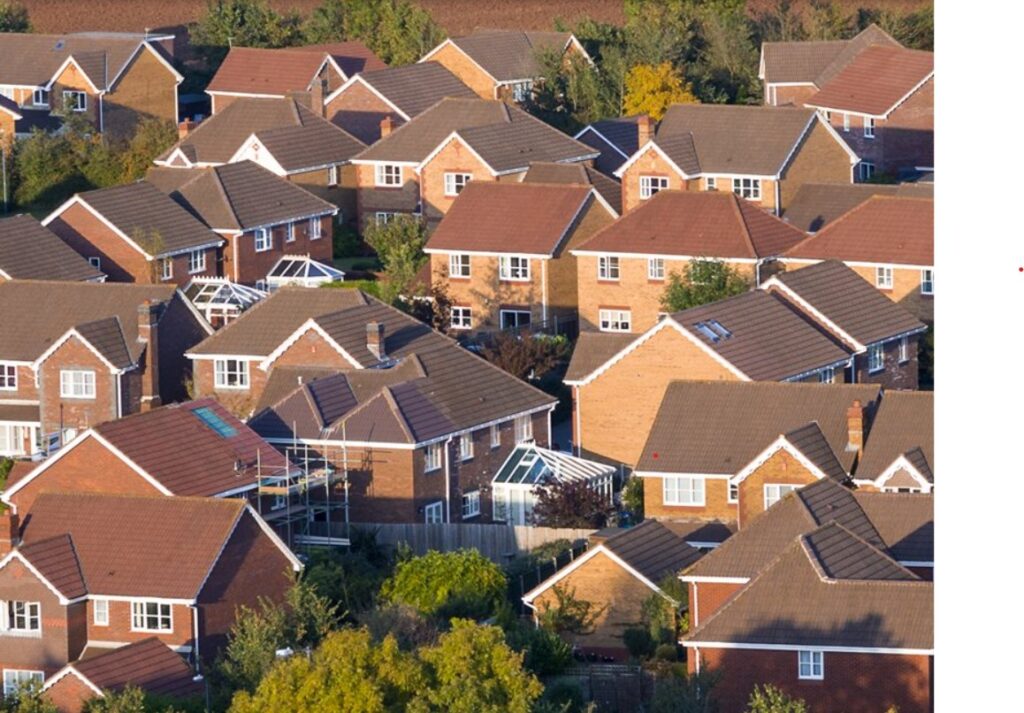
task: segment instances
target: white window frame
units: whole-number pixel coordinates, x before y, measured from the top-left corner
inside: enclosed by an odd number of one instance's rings
[[[36,601],[12,600],[0,601],[0,634],[12,636],[37,638],[42,636],[42,614],[41,603]],[[22,626],[16,625],[19,618],[24,622]]]
[[[669,189],[669,178],[664,176],[642,175],[639,178],[639,194],[641,200],[647,200],[660,191]]]
[[[440,441],[427,445],[424,449],[424,473],[429,473],[442,469],[443,453],[443,445]]]
[[[713,176],[707,176],[705,179],[705,190],[712,192],[717,191],[717,177]]]
[[[866,181],[871,179],[875,173],[875,164],[867,161],[861,161],[858,165],[858,173],[861,181]]]
[[[513,326],[507,327],[502,326],[502,329],[519,329],[528,327],[532,322],[532,314],[529,310],[517,309],[499,309],[499,324],[503,326],[505,319],[504,317],[506,314],[511,315],[516,315],[515,322],[517,323]],[[521,325],[519,315],[526,315],[527,320],[526,323]]]
[[[32,99],[32,105],[36,107],[48,107],[50,99],[50,91],[42,87],[38,87],[33,90]]]
[[[160,266],[160,275],[162,281],[167,281],[173,279],[173,258],[169,257],[159,258]]]
[[[459,453],[460,461],[468,461],[473,459],[474,455],[474,446],[472,433],[465,433],[460,435],[459,444]]]
[[[764,500],[764,509],[767,510],[786,495],[798,489],[799,486],[792,484],[772,484],[770,483],[763,486]]]
[[[457,330],[465,330],[472,328],[472,311],[470,307],[466,306],[452,306],[450,313],[450,328]]]
[[[910,361],[909,340],[909,336],[904,336],[900,338],[898,350],[898,360],[900,364],[904,364]]]
[[[92,256],[94,257],[88,257],[87,260],[91,266],[97,269],[97,270],[101,269],[101,257]]]
[[[18,378],[17,365],[7,362],[0,362],[0,391],[18,391]]]
[[[836,373],[835,367],[824,367],[819,372],[819,383],[834,384]]]
[[[134,632],[169,633],[174,631],[173,612],[173,604],[169,602],[146,600],[131,600],[131,623],[130,630]],[[156,607],[156,613],[151,614],[148,607]],[[157,626],[150,627],[151,619],[155,619]],[[166,607],[166,614],[163,613]],[[163,625],[166,620],[166,626]]]
[[[398,164],[377,164],[375,167],[375,186],[380,187],[401,187],[402,183],[402,166]]]
[[[267,227],[261,227],[254,230],[254,248],[256,253],[270,251],[273,247],[273,236],[271,228]]]
[[[920,293],[923,295],[934,295],[934,269],[921,269]]]
[[[647,275],[649,280],[664,281],[666,276],[665,267],[665,259],[658,257],[649,257],[647,260]]]
[[[529,282],[531,278],[530,275],[530,260],[528,257],[519,255],[503,255],[499,257],[499,278],[504,281],[523,282]]]
[[[606,255],[602,255],[598,257],[598,279],[606,281],[619,281],[620,277],[620,261],[618,256]]]
[[[73,90],[62,90],[63,107],[67,107],[69,98],[73,100],[71,107],[72,112],[77,113],[83,113],[87,111],[88,104],[87,97],[87,93],[83,91]]]
[[[730,482],[728,485],[728,489],[727,502],[732,504],[738,503],[739,497],[739,484]]]
[[[463,172],[444,172],[444,195],[447,197],[456,197],[472,179],[472,174]]]
[[[490,427],[490,448],[493,449],[499,448],[501,444],[501,433],[500,424],[492,424]]]
[[[206,252],[203,248],[197,250],[193,250],[188,253],[188,272],[190,275],[200,273],[206,271]]]
[[[296,238],[295,226],[294,222],[289,222],[286,226],[286,231],[285,242],[290,243],[294,242]]]
[[[307,229],[308,235],[308,239],[311,241],[320,239],[323,237],[322,224],[319,216],[315,216],[311,218],[310,217]]]
[[[475,490],[463,494],[461,500],[461,511],[463,520],[479,516],[481,511],[480,504],[480,490]]]
[[[533,82],[528,80],[510,84],[513,101],[520,103],[524,102],[532,96],[532,92]]]
[[[798,680],[824,680],[824,652],[820,650],[798,650]]]
[[[327,183],[328,187],[336,187],[339,183],[339,165],[333,165],[328,167],[327,172]]]
[[[453,253],[449,255],[449,277],[460,278],[467,278],[471,277],[471,255],[464,253]]]
[[[875,270],[875,280],[876,288],[889,290],[893,289],[894,279],[894,271],[892,266],[877,266]]]
[[[761,178],[739,177],[734,177],[732,180],[733,193],[747,200],[761,200],[762,195],[761,190]]]
[[[250,380],[250,361],[238,359],[214,359],[214,387],[218,390],[244,390],[249,388]]]
[[[843,125],[843,131],[847,133],[850,131],[850,117],[849,113],[842,113]]]
[[[863,119],[863,136],[868,139],[875,139],[875,122],[874,118],[865,116]]]
[[[599,331],[606,332],[626,333],[631,332],[631,310],[611,309],[599,309]]]
[[[527,442],[533,440],[533,427],[531,415],[524,415],[522,416],[517,416],[514,421],[514,435],[516,444]]]
[[[429,504],[424,507],[424,520],[425,524],[439,524],[443,523],[443,501],[438,501]]]
[[[881,343],[867,345],[868,373],[877,373],[883,371],[885,367],[884,352],[884,345]]]
[[[45,672],[40,670],[22,669],[13,669],[5,668],[3,671],[3,692],[4,696],[16,696],[26,683],[36,682],[41,686],[45,679]]]
[[[92,599],[93,613],[93,626],[109,626],[109,599]]]
[[[60,370],[60,397],[66,399],[96,399],[96,375],[94,370],[72,369]]]
[[[668,476],[663,478],[663,504],[667,506],[704,506],[706,501],[705,478],[686,476]]]

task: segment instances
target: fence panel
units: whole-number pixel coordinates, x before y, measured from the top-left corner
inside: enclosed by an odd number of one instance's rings
[[[562,539],[574,542],[586,539],[594,530],[583,529],[512,526],[501,524],[471,524],[451,523],[447,524],[375,523],[352,523],[351,528],[376,532],[377,542],[395,547],[401,542],[408,544],[414,554],[421,555],[430,550],[451,551],[463,548],[474,548],[493,561],[502,563],[517,555],[525,554],[539,546]]]

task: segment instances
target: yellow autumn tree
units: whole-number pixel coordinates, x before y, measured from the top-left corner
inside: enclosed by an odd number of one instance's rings
[[[684,80],[669,62],[663,62],[657,65],[641,64],[635,66],[628,72],[625,80],[624,111],[625,115],[647,114],[656,121],[661,119],[671,104],[679,103],[698,103],[690,84]]]

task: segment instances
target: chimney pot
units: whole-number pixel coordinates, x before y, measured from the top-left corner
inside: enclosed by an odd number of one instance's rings
[[[20,529],[19,516],[10,509],[0,514],[0,557],[5,556],[15,548],[19,542],[19,535]]]
[[[638,137],[638,146],[643,147],[647,142],[653,138],[654,134],[654,129],[653,122],[650,116],[645,114],[639,118],[637,123]]]
[[[367,349],[380,360],[386,359],[385,336],[385,327],[382,323],[376,322],[369,322],[366,326]]]
[[[388,115],[383,118],[380,123],[380,134],[381,138],[387,137],[392,131],[394,127],[392,116]]]
[[[179,140],[186,138],[191,132],[195,128],[196,124],[192,119],[186,119],[178,124],[178,134]]]

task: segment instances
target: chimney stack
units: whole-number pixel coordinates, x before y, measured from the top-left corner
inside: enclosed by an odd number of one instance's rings
[[[847,411],[848,433],[848,438],[847,451],[861,453],[864,443],[864,409],[862,403],[858,400],[854,400],[853,404]]]
[[[191,132],[195,128],[196,124],[192,119],[186,119],[178,124],[178,136],[179,140],[185,139]]]
[[[146,345],[143,360],[141,379],[141,411],[148,411],[161,405],[159,385],[159,343],[157,323],[161,312],[161,304],[146,300],[138,307],[138,340]]]
[[[385,328],[383,324],[378,322],[369,322],[366,326],[367,349],[380,360],[384,360],[387,357],[385,345]]]
[[[311,89],[311,110],[322,118],[325,114],[325,110],[324,101],[326,97],[326,80],[318,77],[312,82]]]
[[[638,147],[642,147],[654,137],[654,124],[650,116],[645,114],[639,117],[637,124],[638,138]]]
[[[19,516],[11,510],[7,510],[6,512],[0,513],[0,557],[5,556],[13,550],[19,543]]]
[[[394,127],[392,117],[389,115],[383,118],[380,123],[380,137],[383,138],[387,137],[392,131]]]

